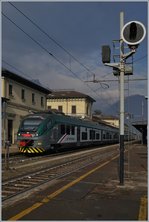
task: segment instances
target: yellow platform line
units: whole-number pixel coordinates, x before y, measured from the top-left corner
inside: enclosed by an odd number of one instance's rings
[[[147,197],[145,196],[144,195],[141,199],[139,213],[138,220],[143,221],[147,221]]]
[[[53,193],[49,195],[42,200],[41,201],[41,202],[36,203],[30,207],[26,209],[14,216],[8,219],[10,221],[14,221],[18,220],[24,216],[28,214],[34,210],[38,208],[43,205],[43,204],[48,202],[66,190],[72,186],[76,184],[88,176],[93,173],[97,170],[103,167],[108,164],[113,160],[117,158],[118,158],[119,155],[116,156],[111,159],[107,161],[95,168],[86,173],[75,180],[67,184]]]

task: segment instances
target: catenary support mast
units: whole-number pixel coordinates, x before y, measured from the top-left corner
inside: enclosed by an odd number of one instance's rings
[[[124,71],[125,66],[125,62],[123,57],[124,51],[124,44],[121,35],[121,31],[124,25],[124,12],[120,12],[120,156],[119,173],[120,185],[123,185],[124,183],[124,79],[125,69]]]

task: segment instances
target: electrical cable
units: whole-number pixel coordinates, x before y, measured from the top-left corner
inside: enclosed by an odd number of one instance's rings
[[[6,15],[2,12],[2,15],[6,18],[14,25],[26,35],[33,41],[41,48],[48,53],[48,55],[52,56],[53,58],[63,66],[69,71],[78,79],[84,83],[88,88],[98,96],[99,96],[93,89],[80,78],[75,74],[77,73],[75,73],[62,62],[53,54],[48,50],[40,44],[40,43],[27,33],[19,26]]]
[[[36,79],[33,79],[28,75],[19,69],[17,68],[13,65],[12,65],[4,60],[3,58],[2,61],[2,62],[14,69],[18,72],[23,74],[26,79],[26,75],[27,76],[29,80],[33,81]],[[44,85],[40,83],[40,84],[36,83],[36,84],[44,87],[45,88],[49,89],[47,90],[52,90],[50,89],[48,88],[50,87],[46,86],[47,87],[43,86]]]
[[[76,58],[66,49],[52,37],[43,29],[36,23],[25,14],[19,9],[11,2],[8,3],[13,7],[20,13],[28,20],[37,28],[43,33],[52,41],[58,46],[62,49],[71,57],[78,63],[83,67],[89,72],[93,74],[93,75],[96,73],[94,73],[86,66],[82,63]],[[100,83],[101,87],[105,89],[110,87],[107,85],[109,84],[102,83]]]

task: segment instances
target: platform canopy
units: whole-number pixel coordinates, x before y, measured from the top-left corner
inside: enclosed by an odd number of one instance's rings
[[[147,121],[138,121],[136,122],[135,122],[132,124],[138,131],[142,133],[142,140],[143,144],[147,144]]]

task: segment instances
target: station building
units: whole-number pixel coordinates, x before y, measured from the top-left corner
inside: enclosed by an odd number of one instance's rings
[[[111,116],[106,116],[102,115],[100,116],[96,115],[92,115],[92,106],[95,101],[94,99],[87,95],[73,90],[62,90],[53,92],[37,84],[36,83],[7,70],[2,70],[1,83],[1,96],[2,118],[2,143],[4,146],[4,142],[8,140],[11,144],[15,144],[17,137],[17,133],[20,122],[23,118],[25,116],[31,113],[40,111],[44,111],[48,109],[57,110],[64,113],[64,114],[81,118],[88,118],[94,121],[99,121],[104,123],[102,124],[109,124],[113,126],[119,128],[119,118]],[[128,131],[128,127],[129,126],[125,125],[125,130]]]
[[[43,111],[47,109],[47,101],[46,97],[51,91],[35,83],[12,72],[3,69],[2,71],[1,80],[1,91],[2,123],[2,145],[4,145],[5,141],[9,140],[11,144],[15,144],[16,143],[18,127],[23,117],[33,112],[39,111]]]
[[[133,122],[133,126],[142,134],[142,139],[141,137],[142,144],[147,144],[147,139],[148,141],[147,136],[147,129],[148,125],[147,127],[147,121],[143,120],[145,121],[141,120],[143,121],[139,121]]]
[[[119,128],[119,118],[114,116],[107,116],[103,115],[102,118],[102,120],[115,127]]]
[[[47,101],[47,105],[48,109],[56,109],[62,112],[66,115],[75,116],[75,117],[84,118],[91,118],[92,114],[92,106],[95,101],[94,99],[87,95],[76,91],[70,90],[63,90],[59,91],[56,91],[48,95]]]

